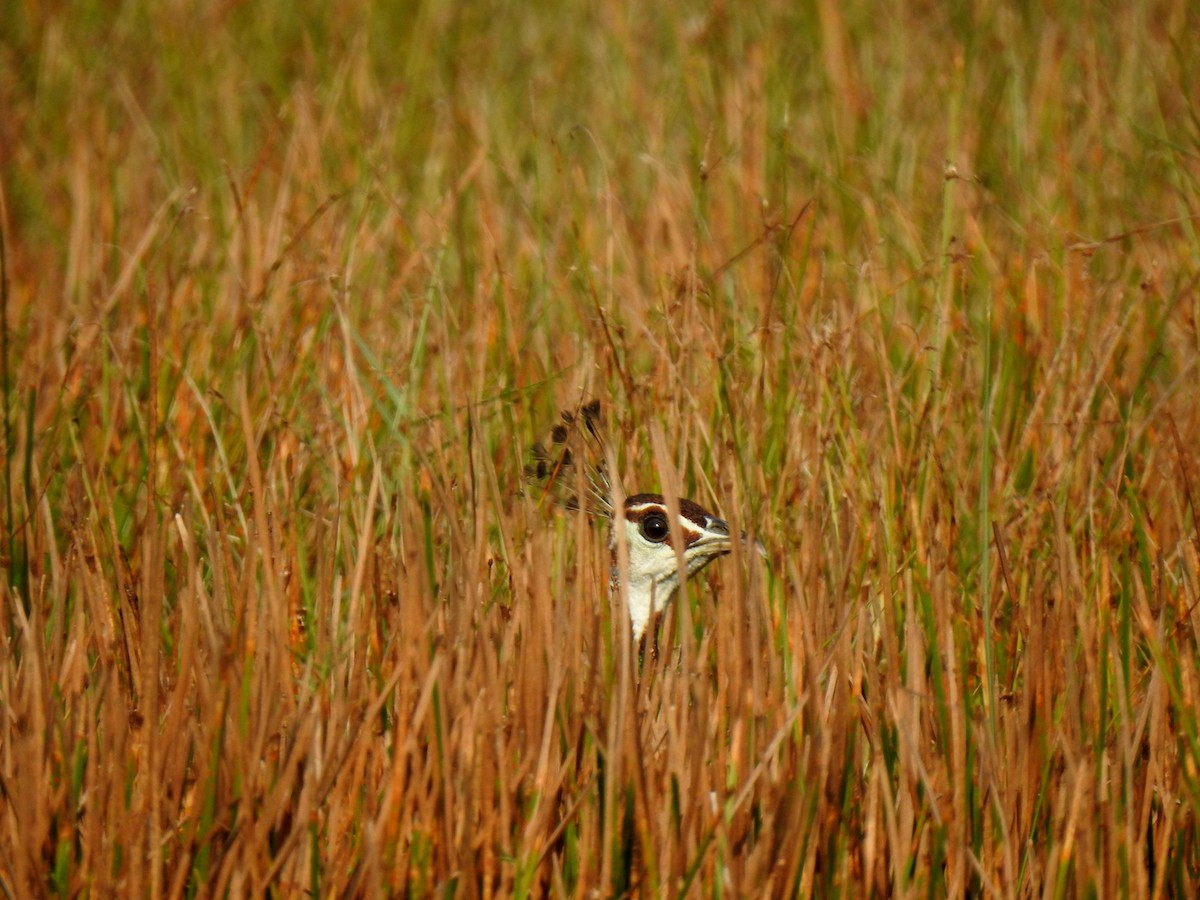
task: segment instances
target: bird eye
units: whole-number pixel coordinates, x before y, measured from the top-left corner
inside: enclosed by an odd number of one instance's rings
[[[644,537],[652,542],[661,543],[668,539],[669,531],[668,524],[665,517],[657,512],[646,516],[642,521],[640,530]]]

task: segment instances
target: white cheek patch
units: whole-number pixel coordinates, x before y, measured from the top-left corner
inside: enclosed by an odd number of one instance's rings
[[[622,517],[629,554],[629,567],[626,583],[629,611],[634,639],[639,640],[653,615],[665,609],[680,586],[679,560],[672,540],[652,541],[643,534],[641,520]],[[718,556],[728,551],[724,538],[723,522],[705,514],[705,526],[682,515],[678,520],[677,533],[683,540],[683,555],[684,567],[689,577],[697,573]],[[614,585],[619,583],[621,575],[615,568],[615,535],[611,542],[614,553]],[[631,514],[650,509],[650,504],[640,504],[630,509]],[[652,507],[660,511],[663,507],[656,502]]]
[[[629,549],[628,596],[629,611],[634,638],[639,640],[654,612],[659,612],[667,605],[678,586],[677,560],[671,542],[658,543],[650,541],[643,536],[637,523],[626,520],[624,524]]]

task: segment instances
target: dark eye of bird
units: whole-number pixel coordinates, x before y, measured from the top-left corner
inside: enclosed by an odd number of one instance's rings
[[[668,538],[669,530],[666,518],[662,514],[654,513],[647,516],[642,520],[640,530],[644,537],[653,542],[663,542]]]

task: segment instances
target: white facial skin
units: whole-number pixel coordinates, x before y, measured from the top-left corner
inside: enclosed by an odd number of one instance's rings
[[[680,585],[676,553],[670,537],[665,510],[652,502],[630,506],[620,521],[624,528],[629,550],[628,601],[634,640],[639,641],[654,612],[665,609]],[[703,512],[697,505],[688,503],[694,519],[681,516],[676,526],[684,542],[683,558],[689,577],[697,573],[715,558],[729,552],[732,546],[726,522]],[[702,518],[703,524],[698,523],[695,518]]]

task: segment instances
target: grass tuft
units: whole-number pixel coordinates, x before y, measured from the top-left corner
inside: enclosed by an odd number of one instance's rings
[[[4,443],[0,669],[0,888],[9,896],[399,896],[1196,895],[1200,878],[1200,468],[1197,114],[1196,10],[1183,0],[1048,14],[1000,4],[896,10],[833,3],[644,9],[553,4],[495,9],[437,1],[400,13],[364,3],[264,8],[169,4],[14,5],[0,45],[0,359]],[[765,561],[744,545],[689,584],[640,656],[608,594],[610,559],[602,526],[542,505],[521,484],[530,445],[582,397],[603,401],[622,489],[695,498],[768,548]]]

